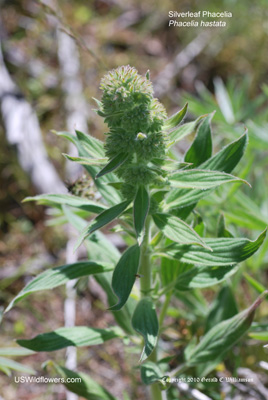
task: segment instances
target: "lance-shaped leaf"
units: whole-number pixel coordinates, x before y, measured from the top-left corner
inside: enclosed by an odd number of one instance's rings
[[[162,382],[162,377],[163,379],[165,374],[161,371],[161,370],[158,364],[148,361],[141,366],[141,378],[144,384],[149,385],[150,385],[156,382],[160,382],[165,383],[164,380]]]
[[[25,348],[22,348],[18,346],[14,347],[10,347],[0,348],[0,356],[11,356],[15,357],[22,356],[26,356],[30,355],[35,354],[35,352]]]
[[[64,157],[70,161],[72,161],[78,163],[82,165],[101,165],[105,164],[108,160],[107,158],[96,158],[78,157],[74,157],[67,154],[63,153]]]
[[[116,176],[112,172],[108,175],[102,177],[102,179],[95,179],[96,175],[99,170],[99,167],[87,165],[83,166],[90,175],[93,178],[98,189],[109,205],[113,205],[123,200],[120,192],[111,187],[106,184],[117,180]],[[83,134],[82,132],[76,131],[77,138],[75,143],[79,153],[79,156],[86,157],[90,156],[94,158],[105,158],[105,154],[103,142],[100,141],[92,136]]]
[[[92,260],[98,260],[98,263],[111,263],[116,264],[120,257],[120,253],[116,247],[110,242],[102,232],[97,231],[86,240],[85,245],[88,251],[88,258]],[[76,230],[80,231],[84,229],[87,223],[84,219],[75,214],[67,207],[63,206],[63,211],[68,221]]]
[[[89,259],[99,260],[99,263],[105,263],[111,262],[116,264],[120,258],[121,254],[118,250],[101,232],[97,231],[90,236],[85,242],[85,246],[88,251],[88,255]],[[121,310],[113,313],[116,321],[122,329],[129,334],[133,334],[133,329],[131,323],[131,317],[133,312],[135,300],[134,299],[130,299]],[[107,296],[108,303],[111,307],[117,300],[117,299],[112,290],[111,285],[112,275],[111,271],[104,274],[94,274],[94,278],[103,289]],[[83,219],[78,217],[69,210],[71,209],[64,209],[65,213],[69,221],[76,229],[81,230],[83,229],[86,223]]]
[[[173,130],[173,131],[168,134],[168,139],[169,141],[167,147],[169,147],[173,145],[180,140],[181,140],[186,136],[194,132],[197,127],[204,116],[199,117],[199,118],[192,122],[186,123]]]
[[[53,289],[54,288],[64,284],[70,280],[79,278],[83,276],[87,276],[93,274],[107,272],[113,270],[113,265],[104,263],[98,263],[91,261],[86,261],[84,262],[79,262],[72,264],[65,265],[47,270],[40,274],[24,287],[8,306],[5,312],[9,311],[15,304],[32,293],[43,290]]]
[[[193,267],[191,265],[178,262],[177,260],[166,258],[162,258],[161,261],[161,281],[162,287],[166,287],[170,284],[173,288],[176,278]]]
[[[153,215],[153,219],[156,225],[165,236],[174,241],[183,244],[196,244],[208,248],[206,244],[198,234],[186,223],[177,217],[176,216],[162,213],[158,213]]]
[[[17,343],[21,346],[31,350],[40,352],[43,351],[53,351],[68,347],[69,346],[73,346],[77,347],[88,346],[103,344],[105,341],[120,337],[122,337],[122,332],[119,328],[115,329],[102,329],[92,328],[84,326],[79,326],[75,327],[64,327],[57,329],[54,331],[45,333],[38,335],[32,339],[26,340],[17,340]]]
[[[239,138],[222,149],[222,150],[199,166],[202,169],[215,170],[224,172],[229,173],[233,170],[240,160],[244,153],[247,143],[247,132]],[[191,189],[175,189],[170,191],[166,197],[165,201],[166,203],[164,207],[166,209],[177,207],[185,207],[195,203],[201,199],[205,197],[211,193],[212,189],[205,190]]]
[[[261,293],[265,291],[265,286],[256,280],[245,272],[243,273],[244,277],[257,292],[261,294]]]
[[[118,325],[129,335],[133,335],[134,331],[131,322],[131,318],[137,301],[133,298],[129,298],[126,304],[120,309],[122,310],[112,311],[114,318]],[[117,298],[113,291],[111,286],[112,274],[108,273],[109,274],[98,274],[94,276],[95,279],[102,288],[106,294],[109,306],[112,306],[117,300]]]
[[[259,235],[259,237],[254,241],[243,238],[214,238],[205,240],[206,245],[212,249],[212,252],[200,246],[192,245],[180,245],[175,243],[163,249],[163,251],[155,253],[162,256],[180,260],[182,262],[193,264],[208,266],[215,266],[234,265],[248,258],[256,252],[264,241],[266,234],[266,230]]]
[[[225,219],[223,214],[222,213],[219,217],[217,225],[217,236],[220,237],[228,237],[230,238],[234,236],[226,229],[225,224]],[[265,229],[265,226],[261,228]]]
[[[82,243],[85,239],[95,231],[101,228],[109,223],[118,217],[127,207],[130,203],[130,201],[125,201],[123,202],[118,204],[104,211],[95,218],[83,231],[79,237],[75,246],[76,250]]]
[[[130,247],[124,252],[114,270],[112,280],[112,287],[114,292],[119,299],[118,303],[108,309],[115,311],[121,309],[128,299],[135,281],[139,266],[140,254],[140,248],[137,244]]]
[[[88,154],[89,155],[94,158],[104,158],[105,156],[104,146],[103,142],[94,137],[90,135],[87,135],[81,132],[76,130],[77,139],[78,139],[80,144]]]
[[[235,167],[238,164],[244,153],[247,145],[248,140],[247,129],[244,134],[239,138],[223,148],[219,152],[209,159],[200,165],[200,168],[205,169],[221,171],[228,173],[230,173]]]
[[[238,313],[238,310],[235,298],[232,290],[230,286],[227,285],[222,287],[220,291],[214,300],[210,308],[209,313],[207,317],[205,331],[207,331],[217,324],[232,317]]]
[[[68,132],[54,132],[58,135],[66,138],[73,143],[78,148],[79,156],[86,157],[90,156],[94,158],[105,158],[105,153],[103,143],[97,139],[89,135],[86,135],[81,132],[76,131],[76,137]],[[95,180],[95,177],[99,169],[98,167],[89,165],[84,165],[84,168],[95,181],[95,183],[99,191],[106,200],[108,204],[112,205],[116,204],[121,201],[122,201],[122,197],[119,191],[116,190],[112,187],[106,184],[117,180],[116,176],[112,173],[103,177],[99,180]]]
[[[214,80],[215,94],[216,99],[219,107],[225,119],[229,124],[233,124],[236,120],[236,117],[235,117],[231,99],[230,98],[229,94],[221,78],[217,76]]]
[[[190,163],[192,163],[194,168],[198,166],[211,157],[212,153],[212,148],[211,125],[211,120],[214,114],[214,112],[203,119],[198,129],[194,140],[191,146],[188,150],[185,156],[184,161]]]
[[[120,153],[114,157],[106,166],[97,173],[96,178],[96,179],[111,172],[116,169],[126,161],[128,157],[128,154],[124,153]]]
[[[206,170],[193,169],[191,170],[184,170],[178,171],[168,177],[173,187],[182,188],[186,188],[199,189],[201,190],[213,188],[229,182],[241,182],[248,183],[241,179],[229,174],[223,172]]]
[[[228,278],[232,276],[238,269],[238,267],[232,266],[218,266],[214,267],[208,266],[210,267],[204,266],[206,267],[194,267],[182,274],[178,276],[175,282],[175,288],[180,291],[188,290],[190,289],[199,288],[199,289],[213,286],[224,281]]]
[[[144,298],[139,301],[134,312],[132,319],[132,323],[133,327],[137,332],[143,336],[144,340],[144,347],[140,358],[140,362],[144,361],[151,354],[155,347],[157,342],[159,326],[154,304],[150,298]]]
[[[186,103],[184,107],[179,111],[175,114],[169,118],[164,122],[163,128],[165,131],[174,128],[181,123],[186,114],[188,106],[188,103]]]
[[[262,297],[259,297],[252,306],[231,318],[221,322],[208,331],[203,337],[200,342],[188,355],[187,366],[192,366],[214,360],[233,346],[248,330],[253,320],[255,311],[262,301]]]
[[[144,235],[145,225],[145,221],[149,210],[150,204],[150,200],[149,195],[146,189],[143,185],[141,185],[138,190],[135,198],[133,208],[134,224],[139,245],[142,243]]]
[[[27,366],[10,359],[4,357],[0,357],[0,369],[8,375],[10,375],[10,370],[13,370],[28,374],[33,375],[37,374],[36,373],[36,371],[31,368]]]
[[[251,332],[249,334],[250,337],[254,339],[259,340],[268,341],[268,328],[267,326],[267,331]]]
[[[85,399],[90,400],[116,400],[116,398],[109,393],[106,389],[97,383],[95,379],[93,379],[85,373],[79,372],[75,372],[68,369],[60,366],[49,360],[46,365],[53,365],[56,371],[64,380],[64,385],[69,391],[78,395]],[[69,380],[66,379],[69,378]]]
[[[65,194],[43,194],[32,197],[28,197],[23,200],[23,202],[32,201],[37,201],[38,204],[50,206],[60,205],[65,205],[81,209],[89,212],[98,213],[104,211],[107,207],[94,201],[83,198],[77,196]]]
[[[172,189],[168,194],[163,205],[163,210],[169,210],[176,207],[184,208],[188,207],[191,213],[192,208],[189,208],[190,207],[188,206],[193,205],[193,209],[194,208],[197,202],[211,193],[213,189],[202,190],[198,189]]]

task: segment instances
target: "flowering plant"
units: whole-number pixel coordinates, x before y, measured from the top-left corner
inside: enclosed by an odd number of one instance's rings
[[[28,340],[17,340],[20,345],[35,351],[52,351],[69,346],[89,346],[103,343],[112,339],[123,339],[127,347],[130,341],[142,351],[135,361],[140,369],[142,383],[151,386],[151,398],[155,400],[162,399],[162,391],[169,389],[171,379],[202,367],[204,376],[212,370],[225,358],[227,353],[250,327],[255,310],[260,303],[261,297],[247,309],[239,313],[235,306],[216,316],[205,310],[203,334],[198,343],[194,334],[191,341],[183,340],[184,358],[180,360],[176,346],[166,346],[163,337],[168,338],[166,317],[180,318],[182,314],[176,307],[195,307],[194,303],[203,301],[202,290],[224,282],[220,293],[232,298],[232,290],[225,282],[239,269],[238,265],[256,252],[264,241],[265,231],[253,241],[245,238],[234,238],[224,225],[224,218],[220,216],[218,226],[210,239],[206,237],[203,220],[197,210],[197,203],[227,184],[246,182],[231,174],[243,155],[247,142],[247,132],[213,155],[211,125],[213,114],[204,115],[192,122],[182,123],[187,111],[187,106],[168,119],[164,106],[153,96],[153,88],[148,72],[144,78],[131,66],[122,66],[106,74],[101,82],[102,98],[97,100],[99,116],[103,117],[108,126],[105,143],[78,131],[75,136],[65,132],[58,133],[77,145],[79,157],[65,156],[70,160],[82,164],[93,180],[101,197],[98,202],[91,198],[71,195],[43,195],[33,198],[40,203],[56,207],[60,215],[81,231],[76,248],[84,241],[88,251],[88,260],[66,265],[45,271],[30,282],[9,305],[8,310],[26,296],[37,290],[51,289],[75,278],[90,276],[96,280],[106,293],[110,311],[114,316],[118,326],[101,329],[86,327],[60,328]],[[84,374],[70,371],[53,363],[61,376],[80,376],[84,383],[67,385],[68,389],[88,399],[112,399],[112,395]],[[112,228],[121,234],[126,248],[123,254],[98,230],[114,221],[118,224]],[[176,143],[193,132],[194,140],[182,160],[176,157]],[[98,214],[88,224],[82,217]],[[177,398],[171,388],[167,393],[168,398]]]

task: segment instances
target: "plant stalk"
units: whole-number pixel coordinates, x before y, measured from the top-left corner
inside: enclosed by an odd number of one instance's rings
[[[164,303],[163,304],[159,317],[159,324],[160,330],[161,330],[164,320],[172,295],[172,291],[170,291],[170,292],[166,294]]]
[[[141,296],[144,297],[149,296],[151,291],[152,275],[151,271],[150,254],[149,244],[150,240],[150,216],[147,216],[145,227],[145,233],[144,238],[141,249],[141,254],[140,269],[139,269],[141,277],[140,280],[140,286]],[[159,387],[159,383],[155,383],[150,386],[151,398],[153,400],[162,400],[162,393]],[[153,362],[157,362],[157,346],[148,359]]]
[[[148,296],[151,290],[151,271],[150,254],[149,249],[150,227],[150,218],[148,215],[146,220],[145,227],[145,233],[143,241],[141,248],[141,252],[140,269],[139,269],[141,277],[140,280],[140,288],[142,297],[144,297]]]

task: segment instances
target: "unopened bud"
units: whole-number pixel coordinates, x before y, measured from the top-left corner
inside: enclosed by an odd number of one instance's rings
[[[139,132],[136,137],[137,140],[145,140],[143,139],[147,138],[147,135],[141,132]]]

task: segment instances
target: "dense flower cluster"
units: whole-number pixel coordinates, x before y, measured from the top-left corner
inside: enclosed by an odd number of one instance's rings
[[[164,157],[165,149],[165,143],[164,136],[162,132],[163,123],[166,118],[166,112],[163,106],[157,99],[153,97],[153,88],[149,78],[140,76],[135,68],[128,66],[123,66],[109,72],[102,80],[100,88],[103,92],[101,103],[101,107],[98,113],[104,118],[109,128],[105,145],[106,155],[110,160],[121,153],[128,155],[127,159],[115,172],[127,185],[123,186],[123,191],[129,194],[134,192],[137,185],[140,183],[148,184],[154,182],[161,181],[161,170],[154,167],[154,158],[160,159]]]

